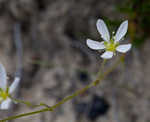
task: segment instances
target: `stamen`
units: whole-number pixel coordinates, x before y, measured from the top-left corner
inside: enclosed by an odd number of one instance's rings
[[[6,91],[0,90],[0,102],[3,102],[1,101],[6,100],[9,95],[8,91]]]

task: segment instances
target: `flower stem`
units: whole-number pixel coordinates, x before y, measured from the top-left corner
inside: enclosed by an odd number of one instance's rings
[[[101,66],[99,70],[98,75],[99,77],[101,75],[104,69],[104,67],[106,63],[107,60],[105,58],[101,64]]]
[[[115,67],[118,67],[116,66],[120,63],[121,59],[120,61],[121,57],[114,65],[105,72],[102,74],[104,75],[100,74],[98,75],[97,79],[90,84],[79,90],[78,90],[71,95],[66,97],[54,105],[48,108],[49,107],[45,108],[44,108],[40,110],[27,113],[20,114],[15,116],[11,116],[7,118],[0,120],[0,122],[4,122],[9,120],[13,120],[19,118],[32,115],[41,113],[42,112],[52,111],[61,105],[75,97],[81,94],[87,90],[88,89],[92,87],[97,86],[100,82],[102,80],[111,72],[113,71]],[[105,60],[104,62],[106,62]]]
[[[35,108],[43,106],[42,107],[50,108],[51,107],[46,104],[42,102],[39,104],[37,104],[35,105],[28,101],[20,100],[16,99],[11,96],[9,96],[12,101],[16,103],[20,103],[24,104],[29,107]]]

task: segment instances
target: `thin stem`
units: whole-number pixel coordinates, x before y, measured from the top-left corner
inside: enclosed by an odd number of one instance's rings
[[[101,73],[97,78],[97,79],[90,84],[81,89],[77,91],[71,95],[66,97],[59,102],[52,106],[48,108],[45,108],[40,110],[27,113],[21,114],[14,116],[13,116],[0,120],[0,122],[4,122],[8,120],[11,120],[27,116],[37,114],[43,112],[52,111],[61,105],[75,97],[84,92],[88,89],[92,87],[97,86],[100,82],[102,80],[111,72],[113,71],[116,66],[117,68],[118,63],[119,64],[121,60],[119,59],[112,67],[105,72],[104,72],[103,76]]]
[[[99,70],[98,75],[99,77],[101,75],[104,69],[104,67],[106,63],[107,60],[105,58],[101,64],[101,66]]]
[[[15,99],[15,98],[13,98],[12,96],[9,96],[12,99],[12,101],[17,103],[21,103],[29,107],[32,107],[32,108],[37,108],[37,107],[40,107],[43,106],[47,108],[50,108],[50,106],[47,105],[47,104],[41,102],[40,104],[37,104],[37,105],[36,104],[33,104],[30,102],[29,101],[24,101],[25,100]],[[108,60],[104,59],[103,62],[101,63],[101,66],[99,72],[98,72],[98,76],[100,76],[101,75],[104,68],[104,65],[105,65],[106,61]],[[89,86],[86,87],[84,89],[81,89],[85,91],[86,89],[88,89]],[[78,94],[78,91],[75,93]],[[55,106],[53,106],[53,109]],[[65,100],[63,102],[65,102]],[[71,97],[71,96],[68,96]],[[67,99],[66,99],[67,100]],[[57,105],[57,104],[56,104]]]
[[[6,122],[6,121],[15,119],[27,116],[37,114],[42,112],[51,111],[47,108],[43,109],[41,109],[41,110],[27,113],[14,116],[12,116],[2,120],[0,120],[0,122]]]
[[[35,103],[35,105],[28,101],[27,101],[16,99],[11,96],[9,96],[13,102],[20,103],[24,104],[29,107],[35,108],[43,106],[44,107],[49,108],[51,107],[46,104],[41,102],[41,103],[36,105]]]

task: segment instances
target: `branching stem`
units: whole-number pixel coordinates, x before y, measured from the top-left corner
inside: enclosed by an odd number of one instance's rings
[[[27,116],[29,116],[37,114],[44,112],[51,111],[55,110],[56,108],[70,100],[79,95],[83,93],[90,88],[98,85],[100,82],[102,80],[111,72],[120,64],[122,57],[120,59],[116,61],[114,65],[107,70],[107,71],[102,74],[102,73],[99,74],[96,80],[91,83],[83,88],[79,90],[78,90],[71,95],[66,97],[54,105],[50,107],[46,106],[44,107],[47,107],[40,110],[27,113],[20,114],[15,116],[11,116],[7,118],[0,120],[0,122],[5,122],[9,120],[13,120],[19,118]],[[105,62],[107,61],[103,60],[105,61],[101,64],[103,65],[102,67],[104,67]],[[100,70],[101,72],[101,69]]]

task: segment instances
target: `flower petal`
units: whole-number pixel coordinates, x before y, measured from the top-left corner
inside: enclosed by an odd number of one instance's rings
[[[4,67],[0,62],[0,88],[3,88],[1,89],[6,90],[7,86],[7,75]]]
[[[130,49],[132,45],[130,44],[125,44],[123,45],[119,45],[116,49],[118,52],[125,53],[130,50]]]
[[[20,78],[19,77],[15,77],[15,79],[9,88],[9,94],[12,94],[14,92],[18,85],[20,81]]]
[[[119,42],[125,35],[127,31],[128,27],[128,20],[127,20],[123,22],[122,23],[118,29],[114,38],[115,38],[115,42]]]
[[[101,58],[108,59],[112,58],[113,54],[113,52],[109,51],[104,52],[101,56]]]
[[[105,23],[102,19],[98,19],[96,24],[97,28],[97,29],[101,35],[101,36],[104,40],[108,42],[110,40],[110,36],[109,32]]]
[[[88,38],[86,42],[88,46],[89,48],[90,46],[90,48],[95,50],[104,49],[105,48],[104,43],[105,42],[100,42],[89,39]]]
[[[1,109],[5,110],[10,108],[11,100],[12,99],[8,98],[6,100],[1,103],[0,108]]]

